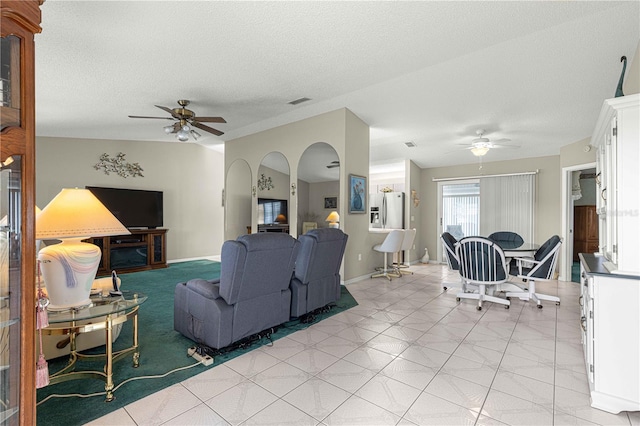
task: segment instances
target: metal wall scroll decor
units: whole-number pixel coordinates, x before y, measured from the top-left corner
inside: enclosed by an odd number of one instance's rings
[[[271,177],[264,177],[266,176],[262,173],[259,179],[258,178],[257,185],[259,190],[270,190],[274,188],[274,185],[272,181]]]
[[[115,173],[124,178],[131,176],[135,177],[139,176],[144,177],[142,173],[143,170],[139,163],[130,163],[126,162],[124,153],[120,152],[114,157],[110,157],[107,153],[103,153],[100,157],[98,162],[93,167],[97,170],[103,170],[105,174]]]

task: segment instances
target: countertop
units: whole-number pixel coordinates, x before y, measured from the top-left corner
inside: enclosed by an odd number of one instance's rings
[[[638,280],[640,276],[636,275],[627,274],[621,273],[613,273],[608,270],[603,264],[608,261],[604,256],[597,254],[579,253],[578,257],[579,256],[581,263],[584,267],[586,273],[594,275],[609,276],[620,278],[624,278]]]

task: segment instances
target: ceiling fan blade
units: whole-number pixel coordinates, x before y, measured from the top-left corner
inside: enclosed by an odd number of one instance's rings
[[[194,119],[195,121],[204,122],[224,123],[227,123],[225,119],[221,117],[202,117],[198,116]]]
[[[180,130],[182,126],[180,122],[176,122],[173,126],[173,129],[171,133],[176,133]]]
[[[167,107],[156,105],[155,106],[167,112],[173,116],[175,118],[178,119],[182,118],[171,109]]]
[[[195,127],[213,134],[217,136],[221,136],[225,133],[218,130],[208,126],[206,126],[196,121],[191,121],[191,124]]]
[[[494,144],[493,143],[492,148],[520,148],[520,145],[512,145],[498,144]]]
[[[174,120],[173,118],[169,117],[160,117],[142,116],[136,116],[130,115],[127,117],[131,118],[135,118],[152,119],[159,119]]]
[[[494,140],[491,142],[496,143],[500,143],[509,142],[512,140],[507,138],[502,138],[500,139]]]

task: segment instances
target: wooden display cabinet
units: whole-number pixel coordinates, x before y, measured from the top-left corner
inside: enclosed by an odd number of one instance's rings
[[[0,30],[1,34],[0,75],[0,215],[1,223],[0,228],[0,271],[2,275],[0,301],[0,329],[1,333],[0,358],[0,416],[3,425],[36,425],[35,352],[35,207],[35,56],[34,34],[41,32],[41,0],[2,1],[0,3]]]

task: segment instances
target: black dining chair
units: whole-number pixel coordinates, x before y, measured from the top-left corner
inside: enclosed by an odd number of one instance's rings
[[[444,232],[441,236],[441,240],[443,245],[443,250],[448,266],[451,271],[459,271],[459,264],[458,259],[456,253],[456,245],[458,241],[452,234],[448,232]],[[442,287],[445,292],[450,288],[458,287],[454,283],[442,282]],[[461,282],[460,286],[463,292],[468,292],[466,282],[460,277]]]
[[[478,300],[477,310],[482,310],[483,302],[488,301],[504,305],[507,310],[511,301],[492,295],[500,284],[506,283],[509,276],[507,269],[507,265],[503,251],[498,244],[484,237],[467,237],[460,240],[456,246],[456,253],[459,264],[459,273],[464,281],[478,286],[478,291],[474,293],[462,292],[456,295],[458,302],[461,298]]]
[[[518,234],[514,232],[508,231],[498,231],[500,232],[495,232],[488,236],[489,239],[498,243],[498,244],[502,243],[506,243],[506,247],[513,248],[521,246],[524,242],[523,238]]]
[[[517,257],[513,259],[515,264],[511,266],[510,274],[522,279],[528,283],[526,288],[521,285],[515,283],[511,283],[520,288],[522,291],[511,292],[507,292],[506,298],[516,297],[527,301],[533,299],[536,303],[538,308],[542,308],[541,300],[554,301],[558,306],[560,303],[560,297],[538,293],[537,294],[535,285],[536,281],[547,281],[552,280],[559,253],[559,249],[562,242],[559,236],[554,235],[545,242],[536,252],[533,258],[528,257],[522,258]]]

